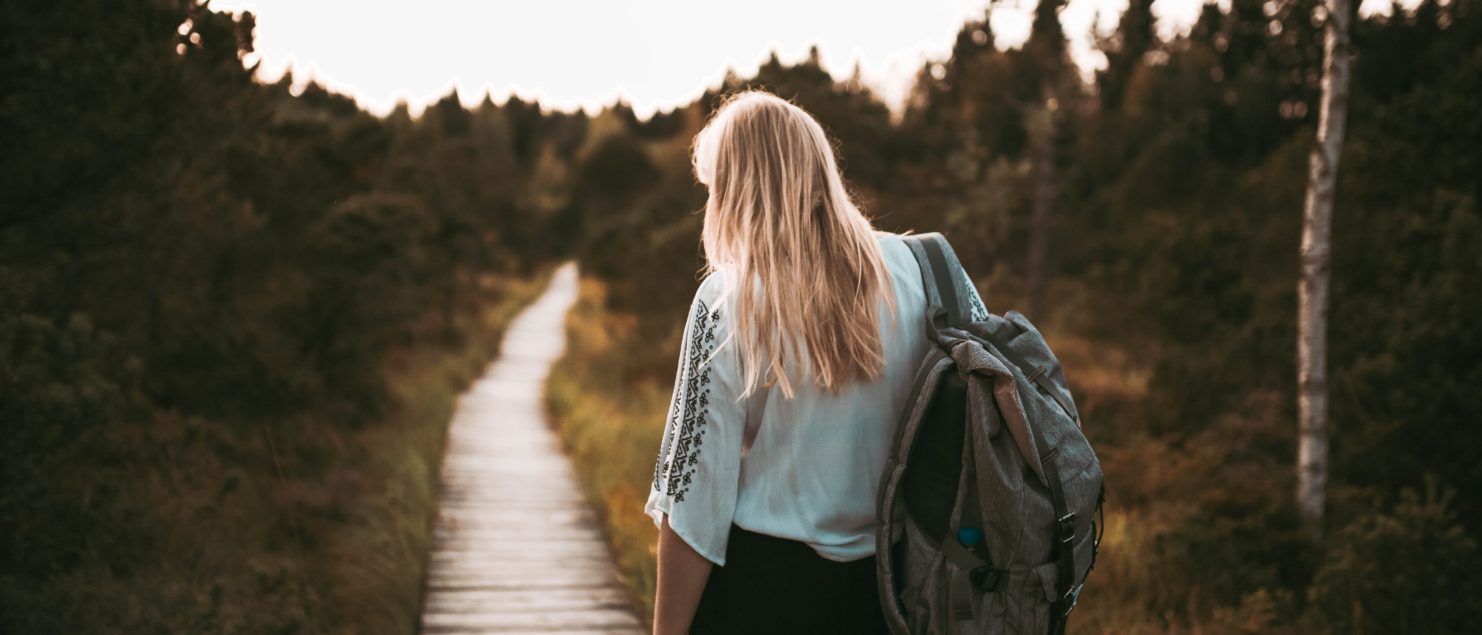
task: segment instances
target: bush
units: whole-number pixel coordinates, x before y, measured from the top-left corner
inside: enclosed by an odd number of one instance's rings
[[[1404,489],[1393,510],[1358,517],[1338,532],[1309,592],[1311,618],[1336,633],[1456,633],[1470,631],[1482,616],[1482,604],[1477,597],[1482,590],[1477,572],[1482,566],[1477,544],[1457,521],[1451,506],[1454,490],[1438,494],[1435,479],[1429,479],[1423,497],[1413,489]]]

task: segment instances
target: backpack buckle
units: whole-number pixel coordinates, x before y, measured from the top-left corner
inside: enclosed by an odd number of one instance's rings
[[[1083,587],[1083,584],[1077,584],[1068,589],[1055,603],[1057,606],[1062,618],[1068,617],[1078,602],[1078,597]]]
[[[1076,515],[1073,511],[1061,517],[1057,520],[1059,542],[1067,544],[1072,543],[1075,537],[1074,522]]]

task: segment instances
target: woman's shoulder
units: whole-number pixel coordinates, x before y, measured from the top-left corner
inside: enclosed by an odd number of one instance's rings
[[[728,290],[729,276],[724,268],[719,268],[707,273],[700,281],[694,296],[694,302],[702,302],[712,307],[718,305]]]
[[[722,308],[729,293],[729,274],[723,269],[717,269],[708,273],[701,279],[692,299],[690,309],[691,321],[699,320],[705,322],[713,328],[721,321],[729,319],[729,311]]]
[[[882,246],[903,247],[909,250],[909,247],[905,245],[905,234],[876,229],[875,234],[878,243]]]
[[[909,245],[906,244],[905,235],[876,229],[876,237],[881,249],[881,254],[890,270],[909,275],[914,273],[915,257]]]

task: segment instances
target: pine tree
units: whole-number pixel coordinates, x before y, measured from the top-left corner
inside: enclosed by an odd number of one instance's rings
[[[1059,20],[1059,11],[1064,5],[1064,0],[1040,0],[1036,8],[1030,37],[1025,47],[1031,76],[1038,81],[1039,99],[1036,105],[1028,109],[1026,127],[1030,133],[1035,175],[1035,189],[1031,214],[1027,266],[1028,314],[1037,319],[1045,319],[1047,288],[1052,265],[1049,244],[1053,209],[1057,195],[1055,146],[1059,127],[1057,120],[1060,98],[1059,83],[1068,66],[1064,33]]]
[[[1114,111],[1120,108],[1126,89],[1137,69],[1141,66],[1144,55],[1156,45],[1157,39],[1154,31],[1155,21],[1151,11],[1153,0],[1130,0],[1129,6],[1120,19],[1116,31],[1102,43],[1103,54],[1107,57],[1108,67],[1096,73],[1097,83],[1100,93],[1100,102],[1104,110]]]

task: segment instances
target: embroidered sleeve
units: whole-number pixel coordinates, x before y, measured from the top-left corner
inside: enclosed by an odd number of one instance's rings
[[[970,321],[975,322],[986,321],[989,316],[989,311],[987,310],[975,284],[967,273],[965,269],[959,267],[956,270],[962,284],[967,289],[967,297],[969,305]]]
[[[740,400],[739,361],[734,353],[736,342],[726,342],[728,314],[717,301],[716,273],[704,281],[693,299],[683,335],[674,385],[645,511],[659,527],[666,514],[674,532],[703,556],[722,567],[737,497],[742,446],[746,419],[745,400]]]

